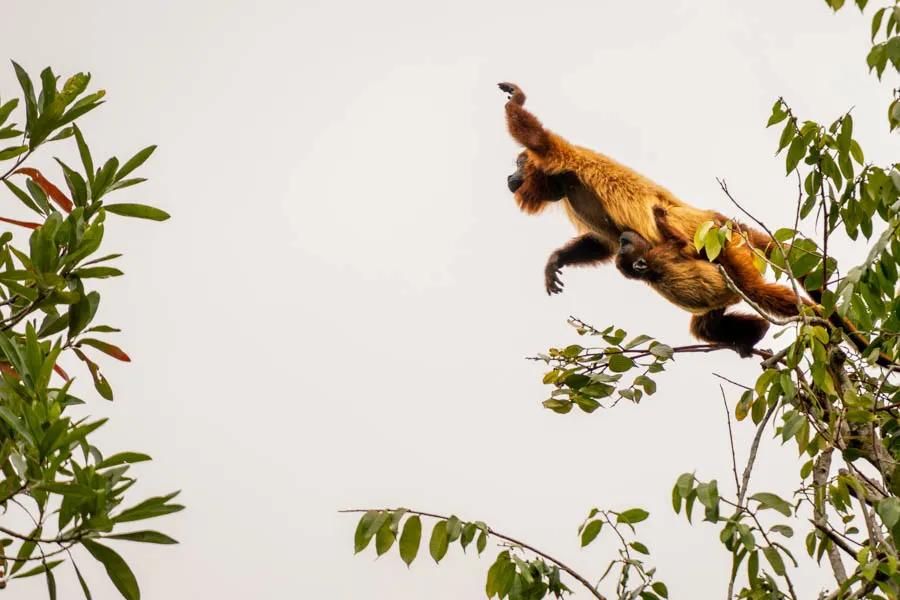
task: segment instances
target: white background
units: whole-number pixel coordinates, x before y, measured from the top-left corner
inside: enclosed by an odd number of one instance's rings
[[[590,507],[646,507],[653,514],[639,530],[674,598],[722,598],[730,560],[709,523],[690,526],[671,511],[669,492],[678,473],[693,470],[732,491],[728,442],[716,371],[749,383],[759,367],[730,353],[679,357],[655,396],[605,412],[559,416],[543,409],[542,369],[524,356],[575,340],[567,315],[655,335],[671,344],[690,343],[687,315],[610,267],[565,272],[566,292],[550,299],[542,291],[542,267],[549,252],[573,234],[559,210],[531,218],[518,212],[504,184],[518,150],[505,131],[499,80],[519,82],[545,124],[573,141],[615,156],[696,205],[735,214],[713,179],[724,176],[737,197],[775,227],[788,225],[797,189],[774,152],[780,128],[764,129],[774,99],[783,94],[800,116],[829,121],[854,104],[855,131],[871,161],[896,159],[884,116],[891,86],[866,74],[869,20],[853,8],[833,16],[822,1],[471,2],[313,2],[309,1],[55,2],[31,0],[3,6],[0,46],[35,75],[49,63],[62,75],[89,69],[109,100],[81,123],[97,162],[114,153],[123,159],[152,142],[161,146],[141,172],[152,181],[118,194],[119,201],[149,202],[174,214],[161,224],[110,217],[105,249],[124,252],[125,278],[104,282],[99,321],[124,327],[117,339],[135,362],[102,361],[117,395],[113,405],[94,398],[88,412],[113,419],[96,437],[106,451],[146,450],[156,461],[135,467],[141,481],[131,498],[181,489],[188,511],[149,524],[180,539],[180,547],[116,544],[135,570],[146,598],[334,598],[449,599],[481,597],[488,560],[451,551],[440,568],[424,552],[408,571],[394,551],[380,560],[351,553],[355,518],[336,513],[342,507],[406,506],[480,520],[564,558],[586,573],[599,574],[612,554],[612,544],[580,550],[575,530]],[[771,441],[761,450],[754,490],[790,494],[797,480],[796,450]],[[810,597],[831,579],[809,566],[795,576],[800,596]],[[101,569],[78,554],[97,598],[117,597]],[[71,143],[62,142],[33,162],[61,185],[51,154],[76,160]],[[37,577],[11,586],[14,597],[44,598],[45,582]],[[74,576],[67,565],[57,570],[62,599],[80,597]],[[71,355],[62,364],[80,379],[81,395],[92,398],[88,375]],[[735,427],[742,462],[753,430],[748,421]],[[18,93],[11,68],[1,69],[2,98]],[[25,215],[7,194],[0,215]],[[844,258],[862,255],[860,245],[844,249]],[[803,522],[793,546],[802,555]]]

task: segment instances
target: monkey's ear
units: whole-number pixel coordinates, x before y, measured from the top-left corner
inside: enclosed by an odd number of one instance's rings
[[[632,267],[635,272],[640,273],[645,272],[649,267],[647,261],[643,258],[639,258],[633,263]]]

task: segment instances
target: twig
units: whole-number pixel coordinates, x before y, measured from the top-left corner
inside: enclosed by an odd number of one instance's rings
[[[734,381],[719,374],[715,372],[711,374],[720,379],[738,387],[742,388],[746,390],[750,390],[753,388]]]
[[[507,535],[498,532],[488,527],[488,533],[492,536],[528,550],[552,563],[572,577],[589,590],[594,597],[598,600],[608,600],[603,595],[582,576],[564,563],[541,551],[533,547]],[[432,513],[412,510],[407,510],[407,513],[442,520],[448,520],[448,517]],[[362,513],[369,512],[370,509],[346,509],[337,511],[340,513]]]
[[[723,387],[720,384],[720,389],[726,416],[728,429],[732,460],[733,471],[736,488],[736,493],[740,496],[741,488],[737,472],[736,455],[732,425],[730,417],[730,412]]]
[[[763,431],[768,421],[777,408],[778,404],[776,401],[767,411],[759,425],[751,446],[748,461],[744,471],[741,484],[739,487],[738,506],[743,508],[746,494],[750,478]]]

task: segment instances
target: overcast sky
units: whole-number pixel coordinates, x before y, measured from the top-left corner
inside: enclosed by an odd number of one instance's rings
[[[146,598],[302,598],[436,600],[481,597],[490,557],[463,556],[455,547],[439,568],[424,553],[408,571],[397,556],[352,555],[353,517],[336,514],[337,508],[403,506],[479,519],[565,559],[585,573],[598,575],[614,552],[611,544],[580,550],[575,530],[590,507],[646,507],[652,516],[639,530],[674,598],[721,598],[731,560],[710,524],[689,525],[670,508],[670,489],[679,473],[692,470],[732,492],[728,439],[716,371],[749,383],[759,367],[731,353],[679,357],[653,397],[603,413],[558,415],[543,409],[542,369],[524,356],[576,340],[566,316],[654,335],[672,344],[690,343],[688,317],[638,282],[626,281],[611,267],[564,272],[565,294],[548,299],[542,288],[542,267],[550,251],[574,234],[559,210],[533,218],[519,213],[504,183],[518,150],[505,131],[498,81],[515,80],[529,95],[529,105],[554,131],[636,168],[696,206],[734,213],[714,180],[724,176],[738,199],[774,226],[786,226],[796,187],[773,154],[779,132],[763,128],[774,99],[783,94],[800,116],[827,121],[854,105],[855,131],[871,161],[897,158],[884,118],[890,86],[865,73],[869,20],[850,9],[834,17],[821,0],[740,2],[685,0],[550,2],[323,2],[278,0],[133,2],[32,0],[4,5],[0,34],[3,53],[35,73],[47,64],[63,75],[86,69],[109,102],[82,121],[95,156],[127,156],[153,142],[160,148],[142,171],[151,181],[119,194],[120,201],[148,202],[173,213],[167,224],[110,218],[105,248],[126,253],[119,265],[127,276],[104,283],[100,321],[125,328],[118,340],[135,362],[103,365],[116,391],[116,403],[90,402],[89,413],[113,418],[97,436],[105,451],[146,450],[156,461],[139,466],[134,498],[180,488],[188,510],[149,524],[180,539],[180,547],[115,545],[133,566]],[[754,489],[789,494],[797,479],[796,449],[772,442],[761,450]],[[79,560],[99,599],[117,594],[100,568],[85,556]],[[808,567],[794,580],[801,595],[808,598],[830,579]],[[44,598],[45,582],[37,577],[14,584],[16,598]],[[61,599],[79,596],[73,572],[60,570]],[[753,425],[736,426],[739,460],[745,460]],[[10,67],[0,70],[0,96],[19,92]],[[69,357],[64,363],[90,397],[87,374]],[[34,163],[62,182],[48,151]],[[0,215],[19,215],[11,196]],[[801,556],[804,526],[791,547]],[[860,256],[862,247],[843,247],[845,257]],[[72,147],[51,150],[72,157]]]

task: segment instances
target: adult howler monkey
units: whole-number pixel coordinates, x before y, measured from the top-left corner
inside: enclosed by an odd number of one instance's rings
[[[723,312],[725,307],[740,301],[736,294],[727,295],[727,285],[718,270],[698,253],[692,242],[695,230],[707,220],[723,225],[728,219],[715,211],[698,209],[681,201],[666,189],[604,155],[571,144],[546,129],[534,115],[524,109],[525,95],[515,84],[501,83],[499,87],[510,95],[505,107],[510,134],[527,148],[517,159],[517,171],[508,177],[508,185],[523,212],[538,213],[551,202],[561,201],[571,221],[582,234],[553,253],[545,266],[545,285],[548,293],[559,293],[562,285],[558,275],[564,265],[603,263],[618,253],[618,266],[627,276],[646,280],[669,300],[695,314],[691,326],[692,334],[704,340],[731,345],[745,355],[763,336],[769,324],[757,316]],[[753,246],[769,252],[775,246],[768,235],[738,223],[732,223],[740,234],[726,245],[717,259],[744,294],[765,311],[778,316],[796,316],[801,305],[813,306],[820,314],[820,308],[783,285],[766,282],[753,263]],[[864,350],[869,342],[846,320],[833,313],[829,318],[833,324],[844,329],[858,350]],[[891,359],[882,354],[877,361],[881,366],[892,366]],[[621,249],[621,241],[628,241],[628,248]],[[635,259],[629,267],[627,259],[633,255]],[[630,235],[618,237],[628,230]],[[818,294],[810,292],[818,302]]]
[[[657,207],[665,211],[668,234],[679,240],[690,242],[702,223],[712,220],[722,225],[728,219],[715,211],[696,208],[682,201],[669,191],[629,168],[600,153],[571,144],[559,136],[545,129],[538,119],[524,108],[525,94],[516,84],[502,83],[498,86],[510,96],[505,108],[508,128],[512,136],[526,148],[517,160],[517,171],[507,179],[522,211],[536,214],[549,202],[562,201],[571,220],[580,233],[591,232],[604,241],[613,241],[614,248],[621,233],[628,230],[635,232],[653,246],[665,241],[653,212]],[[766,281],[754,265],[752,249],[741,236],[725,246],[719,260],[747,296],[766,311],[779,316],[798,315],[798,305],[804,303],[790,288]],[[753,246],[764,248],[772,241],[763,233],[740,225],[741,231]],[[701,258],[692,243],[684,243],[680,248],[686,259]],[[559,281],[555,274],[548,276],[548,292],[558,291]],[[581,248],[577,245],[573,250],[566,246],[557,251],[563,254]],[[555,271],[552,262],[547,264],[547,271]],[[600,263],[609,256],[592,260]]]

